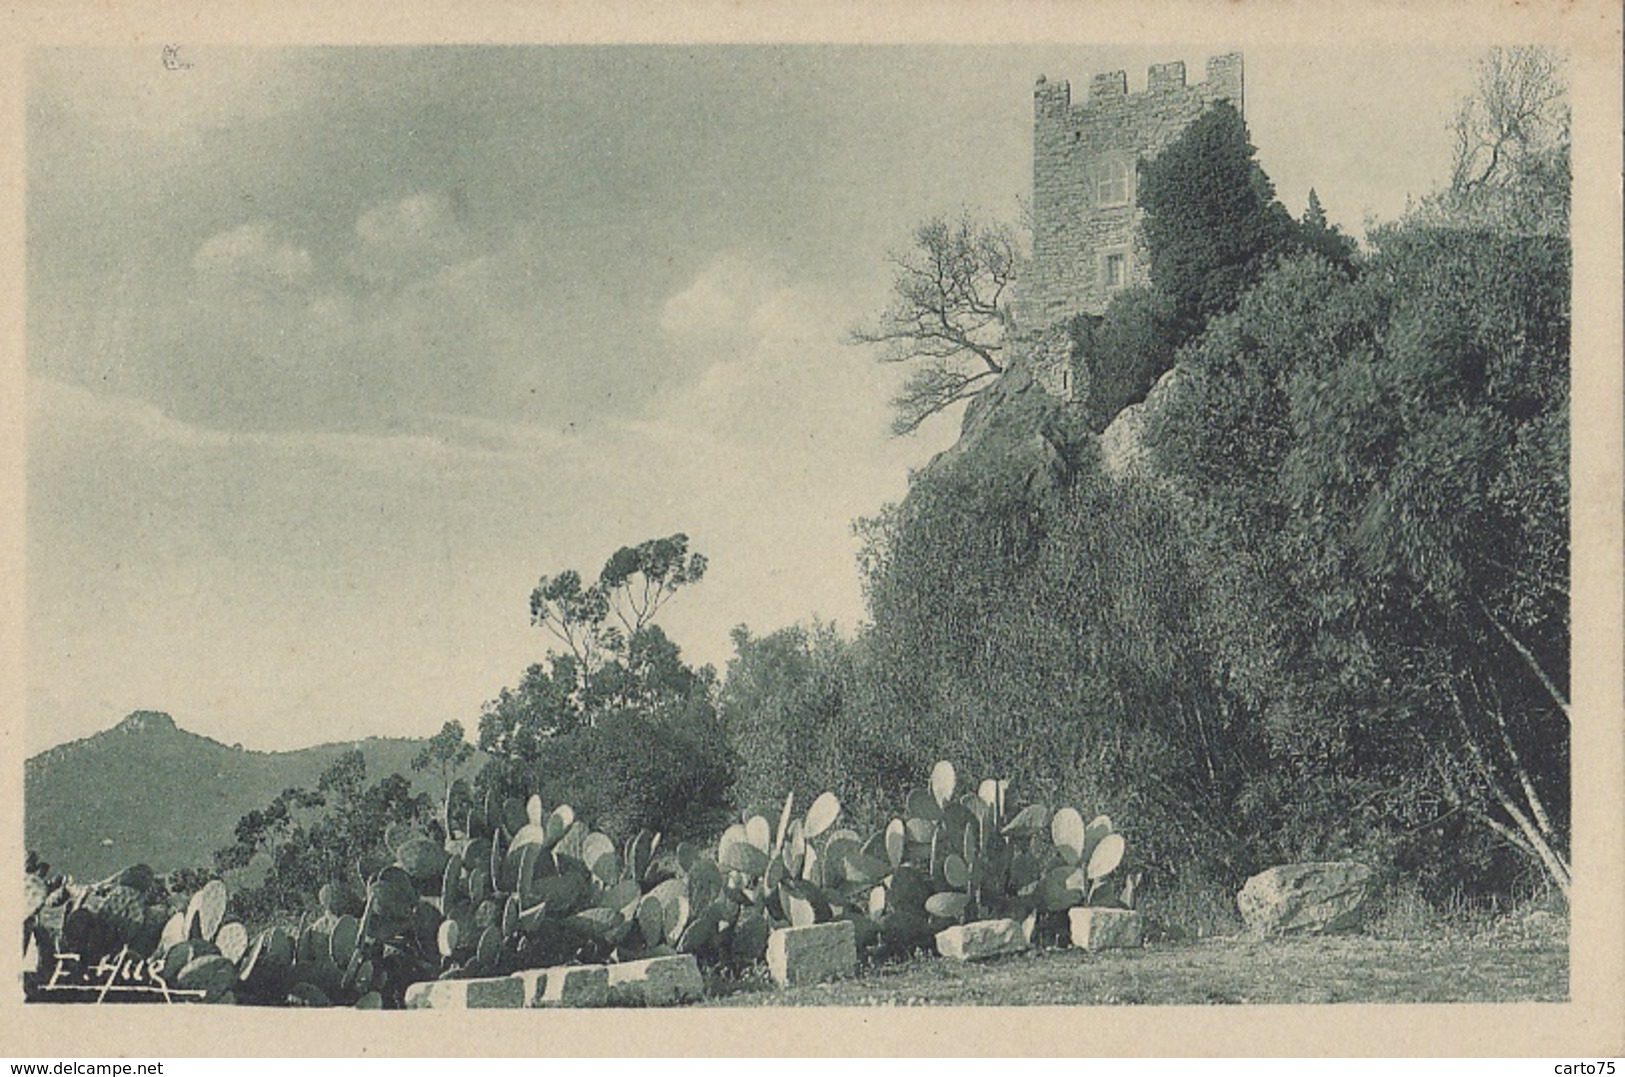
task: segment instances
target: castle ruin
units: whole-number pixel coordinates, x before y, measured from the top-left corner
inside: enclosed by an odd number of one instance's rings
[[[1207,60],[1205,81],[1188,86],[1183,61],[1151,65],[1145,91],[1129,94],[1124,70],[1093,75],[1084,101],[1073,104],[1069,82],[1038,79],[1034,96],[1033,249],[1016,299],[1018,322],[1034,332],[1077,313],[1101,314],[1117,289],[1148,282],[1148,259],[1139,223],[1136,189],[1138,161],[1155,157],[1212,103],[1226,99],[1240,112],[1244,104],[1242,55],[1234,52]]]

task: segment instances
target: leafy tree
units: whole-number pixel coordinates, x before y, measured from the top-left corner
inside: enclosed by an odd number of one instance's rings
[[[804,805],[826,788],[847,783],[838,761],[841,724],[851,666],[845,643],[829,624],[790,627],[756,638],[742,624],[731,633],[736,655],[730,660],[720,698],[719,715],[740,762],[735,797],[742,807],[773,804],[792,791]]]
[[[682,588],[703,580],[708,561],[702,554],[689,552],[687,535],[678,534],[618,549],[607,561],[596,580],[586,585],[575,569],[541,577],[530,598],[532,624],[547,629],[566,648],[527,668],[516,690],[505,688],[485,708],[480,721],[480,748],[504,758],[533,759],[544,739],[592,726],[603,714],[622,708],[650,708],[693,691],[695,673],[682,664],[676,647],[652,621],[657,612]]]
[[[216,867],[222,874],[236,872],[244,879],[262,873],[258,884],[235,887],[244,916],[255,920],[290,919],[317,909],[320,887],[332,883],[355,895],[363,891],[367,878],[391,858],[385,842],[386,830],[393,825],[413,825],[429,818],[431,810],[427,796],[413,793],[407,779],[395,773],[367,786],[365,758],[358,749],[343,753],[319,777],[316,791],[291,788],[276,796],[265,809],[250,810],[237,824],[234,844],[215,853]]]
[[[628,638],[634,637],[651,622],[658,610],[683,586],[700,582],[709,563],[702,554],[688,552],[686,535],[677,534],[666,538],[649,540],[634,547],[623,547],[614,553],[600,572],[598,587],[609,595],[609,609],[614,614]]]
[[[1353,281],[1321,261],[1291,262],[1270,276],[1186,353],[1182,372],[1150,433],[1157,459],[1191,502],[1194,526],[1214,557],[1203,624],[1242,699],[1259,713],[1279,772],[1303,788],[1343,791],[1319,810],[1352,813],[1387,835],[1439,832],[1445,821],[1469,820],[1567,888],[1567,441],[1568,261],[1562,242],[1412,226],[1377,233],[1377,252]]]
[[[366,766],[364,754],[357,748],[342,753],[319,777],[316,790],[320,794],[324,794],[340,803],[350,803],[359,798],[364,788],[366,776]]]
[[[1467,223],[1536,234],[1567,235],[1570,198],[1570,117],[1563,61],[1559,54],[1541,47],[1494,48],[1479,62],[1474,89],[1460,104],[1453,124],[1454,150],[1451,181],[1447,190],[1423,206],[1424,216],[1437,221]]]
[[[686,665],[677,646],[652,619],[679,590],[702,580],[708,566],[704,555],[689,552],[687,535],[679,534],[616,550],[590,585],[574,569],[542,578],[531,595],[532,624],[545,628],[566,648],[527,668],[516,688],[505,688],[485,708],[480,721],[480,747],[494,758],[479,776],[479,785],[522,796],[535,792],[566,801],[604,827],[612,821],[674,833],[692,819],[709,818],[732,779],[732,763],[715,723],[715,671]],[[630,752],[642,747],[670,771],[668,750],[679,744],[700,752],[694,764],[666,774],[646,769],[633,774]],[[698,798],[685,808],[649,789],[670,789],[672,781]],[[614,738],[599,727],[614,727],[637,739],[626,749],[609,750]]]
[[[632,547],[621,547],[609,558],[594,583],[584,587],[579,573],[571,569],[552,577],[543,576],[530,596],[532,624],[546,629],[565,645],[576,663],[567,668],[585,689],[587,679],[630,648],[632,639],[649,626],[658,610],[682,587],[701,581],[709,564],[703,554],[688,552],[688,536],[679,533],[662,539],[651,539]]]
[[[579,664],[573,655],[548,653],[545,666],[539,663],[527,667],[516,688],[502,688],[496,699],[486,704],[479,721],[479,747],[487,753],[500,758],[533,759],[547,738],[572,733],[588,724],[579,693],[580,680]]]
[[[1233,308],[1242,293],[1262,275],[1272,256],[1293,242],[1293,221],[1274,196],[1273,184],[1257,164],[1243,118],[1229,102],[1219,102],[1205,111],[1153,160],[1142,164],[1137,198],[1145,214],[1143,228],[1149,252],[1151,281],[1172,307],[1173,322],[1185,340],[1195,335],[1210,317]]]
[[[451,823],[453,790],[458,771],[467,764],[474,754],[474,747],[466,741],[463,724],[457,721],[447,721],[436,735],[429,739],[410,763],[414,772],[434,770],[443,789],[441,820],[444,834],[449,837],[453,832]]]
[[[912,248],[890,255],[895,271],[891,303],[873,324],[851,330],[848,343],[879,346],[881,362],[913,365],[894,401],[894,434],[910,434],[932,415],[975,396],[1004,370],[1006,339],[1011,323],[1010,303],[1019,257],[1015,231],[1005,224],[977,221],[966,212],[953,221],[937,215],[915,229]]]

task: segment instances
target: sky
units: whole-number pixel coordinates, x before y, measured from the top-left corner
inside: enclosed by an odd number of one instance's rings
[[[886,304],[887,258],[925,217],[964,209],[1014,220],[1031,186],[1031,87],[1040,73],[1082,89],[1094,71],[1127,69],[1132,92],[1152,62],[1183,58],[1195,81],[1218,44],[1191,47],[621,46],[222,50],[184,48],[167,68],[156,49],[36,51],[27,72],[27,751],[91,734],[139,708],[168,710],[183,728],[255,749],[280,749],[374,735],[423,736],[455,718],[474,730],[482,705],[547,651],[550,637],[528,623],[528,598],[539,576],[574,567],[592,576],[615,547],[682,531],[712,562],[705,581],[670,604],[661,620],[689,660],[725,667],[735,624],[759,634],[817,617],[850,632],[864,617],[852,524],[906,493],[909,472],[954,441],[959,416],[942,415],[909,439],[889,436],[887,402],[901,373],[841,338]],[[1448,172],[1448,119],[1471,80],[1471,49],[1248,49],[1245,110],[1259,160],[1294,214],[1313,185],[1330,217],[1354,235],[1436,186]]]

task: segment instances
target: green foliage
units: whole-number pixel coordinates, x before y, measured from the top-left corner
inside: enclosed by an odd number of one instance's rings
[[[747,812],[724,832],[713,856],[687,845],[678,847],[679,883],[688,896],[689,926],[677,939],[677,948],[715,964],[737,966],[760,960],[768,929],[847,919],[853,923],[861,949],[898,952],[930,945],[934,933],[954,922],[999,916],[1048,920],[1050,934],[1060,912],[1085,902],[1132,906],[1137,876],[1113,877],[1125,852],[1123,839],[1103,815],[1085,828],[1074,810],[1063,809],[1078,821],[1076,833],[1052,836],[1043,805],[1016,806],[1008,801],[1008,782],[986,780],[974,791],[959,797],[953,766],[942,760],[933,769],[928,787],[914,789],[906,798],[906,812],[867,834],[840,825],[843,807],[833,793],[821,793],[798,818],[795,795],[787,797],[773,826],[766,816]]]
[[[812,662],[815,650],[795,635],[742,641],[725,690],[729,727],[747,748],[751,803],[777,780],[902,797],[924,761],[947,754],[987,773],[1022,773],[1042,799],[1111,802],[1133,813],[1145,864],[1162,882],[1239,879],[1271,861],[1353,855],[1423,873],[1434,887],[1505,885],[1510,851],[1567,885],[1567,253],[1562,241],[1513,239],[1518,232],[1554,233],[1513,213],[1443,212],[1435,199],[1413,218],[1452,226],[1377,229],[1364,256],[1330,223],[1314,191],[1301,221],[1291,221],[1256,162],[1239,114],[1214,107],[1142,172],[1152,287],[1121,292],[1104,316],[1071,322],[1076,384],[1089,386],[1086,422],[1097,431],[1168,371],[1168,405],[1150,417],[1157,483],[1109,479],[1086,450],[1048,487],[1026,482],[979,445],[915,481],[906,500],[859,526],[872,626],[845,647],[839,678]],[[1516,49],[1490,64],[1480,121],[1528,115],[1543,127],[1486,144],[1530,163],[1526,189],[1553,221],[1566,194],[1566,130],[1550,69]],[[865,737],[876,766],[843,749]]]
[[[657,626],[647,626],[630,639],[625,661],[605,666],[591,684],[595,718],[542,735],[532,726],[511,725],[501,736],[488,736],[484,744],[498,758],[481,773],[478,785],[515,797],[540,792],[550,799],[578,804],[613,833],[626,834],[648,826],[682,837],[705,833],[726,810],[734,777],[734,756],[720,729],[713,702],[714,676],[709,667],[697,671],[683,663],[679,652]],[[557,679],[533,667],[520,690],[562,699]],[[481,729],[489,734],[496,721],[490,708]],[[509,706],[520,698],[516,693],[496,707]]]
[[[1334,225],[1330,224],[1315,190],[1311,188],[1308,194],[1306,209],[1298,224],[1297,241],[1304,251],[1317,255],[1334,267],[1347,271],[1352,270],[1356,247],[1352,239],[1346,236]]]
[[[516,688],[501,688],[496,699],[486,704],[479,721],[479,744],[483,750],[501,759],[532,759],[547,738],[572,732],[588,724],[577,694],[580,682],[579,663],[573,655],[549,653],[546,666],[534,663],[525,670]]]
[[[541,794],[578,805],[616,834],[654,826],[681,837],[704,832],[726,809],[735,764],[716,719],[714,670],[686,665],[677,646],[651,619],[679,589],[702,580],[708,566],[704,555],[689,552],[687,536],[679,534],[616,550],[590,585],[572,570],[541,579],[531,597],[532,622],[547,629],[568,648],[527,669],[516,690],[505,689],[486,707],[480,723],[480,745],[494,757],[477,784],[506,796]]]
[[[1150,255],[1150,274],[1154,286],[1170,305],[1173,321],[1183,340],[1195,335],[1209,318],[1233,308],[1242,293],[1262,275],[1272,254],[1284,249],[1293,239],[1293,221],[1275,198],[1273,185],[1253,158],[1255,152],[1240,113],[1226,101],[1211,106],[1154,160],[1142,164],[1138,190],[1138,202],[1145,212],[1143,228]]]
[[[316,790],[288,789],[263,809],[252,810],[237,823],[234,844],[215,853],[216,870],[240,881],[239,902],[245,916],[258,923],[316,911],[321,907],[320,892],[327,884],[359,890],[371,867],[387,859],[386,834],[390,827],[429,819],[432,810],[427,796],[413,793],[407,779],[394,773],[368,786],[364,756],[357,750],[343,754],[319,777]]]
[[[1066,325],[1072,344],[1073,363],[1084,368],[1079,383],[1089,385],[1086,402],[1088,428],[1098,433],[1125,407],[1140,402],[1161,375],[1171,367],[1181,339],[1173,305],[1159,290],[1136,286],[1116,293],[1103,316],[1078,315]]]
[[[1261,740],[1217,683],[1211,652],[1190,622],[1204,566],[1191,560],[1175,506],[1153,489],[1115,482],[1088,464],[1076,473],[1072,488],[1045,495],[988,479],[970,467],[917,480],[903,511],[894,514],[870,587],[873,626],[860,649],[853,706],[875,736],[902,757],[905,783],[923,760],[951,754],[979,772],[1019,774],[1038,800],[1118,804],[1140,821],[1137,840],[1149,867],[1171,878],[1202,863],[1238,873],[1251,866],[1230,806],[1260,759]]]
[[[1068,321],[1078,384],[1089,386],[1085,398],[1089,428],[1099,433],[1125,407],[1142,401],[1157,379],[1173,366],[1177,350],[1200,333],[1210,319],[1233,308],[1238,300],[1280,257],[1297,252],[1313,252],[1344,273],[1351,272],[1355,244],[1330,223],[1313,189],[1302,221],[1294,223],[1274,196],[1273,185],[1254,160],[1244,121],[1228,103],[1220,103],[1203,114],[1154,160],[1143,164],[1137,198],[1145,211],[1144,232],[1150,258],[1151,287],[1133,287],[1117,293],[1102,316],[1079,315]]]
[[[1454,140],[1451,182],[1444,190],[1423,200],[1410,215],[1417,223],[1485,229],[1518,234],[1565,237],[1569,234],[1571,193],[1571,122],[1564,60],[1560,53],[1537,45],[1490,49],[1478,64],[1474,88],[1460,103],[1453,127]]]
[[[444,836],[451,836],[452,801],[456,774],[473,758],[474,748],[465,738],[465,731],[460,721],[447,721],[436,735],[430,739],[413,759],[410,765],[414,771],[434,771],[443,788],[441,823]]]
[[[736,627],[732,635],[735,652],[720,694],[719,716],[740,761],[734,799],[741,805],[767,803],[787,791],[804,800],[841,778],[841,726],[852,662],[848,647],[831,626],[816,624],[810,627],[795,626],[755,638],[745,626]]]
[[[183,998],[209,1002],[299,1006],[399,1007],[407,984],[431,977],[489,976],[574,962],[616,961],[688,952],[711,966],[739,969],[762,961],[771,929],[841,919],[852,920],[865,950],[928,945],[932,932],[969,916],[1013,915],[1048,916],[1088,900],[1131,905],[1135,876],[1113,882],[1125,845],[1104,815],[1085,827],[1075,811],[1063,808],[1052,827],[1045,807],[1009,804],[1007,782],[989,780],[960,797],[953,766],[939,761],[926,788],[910,793],[907,812],[866,837],[841,825],[843,806],[833,792],[822,792],[797,816],[794,793],[785,798],[776,825],[752,811],[724,829],[713,850],[681,842],[671,855],[661,855],[661,835],[643,829],[620,845],[582,821],[568,804],[546,811],[540,795],[523,802],[492,791],[462,820],[463,837],[437,842],[411,827],[393,826],[387,839],[392,860],[373,870],[355,895],[332,883],[322,889],[322,910],[289,930],[273,925],[251,941],[243,923],[228,918],[229,892],[220,880],[210,880],[171,915],[152,872],[132,870],[88,889],[51,885],[29,875],[24,990],[38,998],[55,956],[71,947],[94,958],[117,952],[150,967]],[[334,769],[328,790],[353,790],[361,775],[349,766]]]
[[[565,645],[578,664],[574,668],[582,687],[605,664],[624,654],[631,641],[650,625],[655,614],[681,587],[701,581],[709,564],[701,553],[689,553],[687,535],[677,534],[665,538],[648,540],[633,547],[622,547],[610,556],[595,582],[584,587],[579,573],[571,569],[552,577],[542,576],[530,598],[531,623],[548,630]]]
[[[529,773],[546,799],[580,805],[583,812],[611,833],[628,835],[642,829],[659,829],[675,838],[698,837],[713,833],[727,806],[734,775],[731,750],[709,713],[709,703],[696,702],[693,712],[651,716],[629,711],[610,716],[592,728],[552,739],[543,745]]]
[[[1353,281],[1319,260],[1282,265],[1193,346],[1150,436],[1161,467],[1190,498],[1194,528],[1214,561],[1199,618],[1240,702],[1259,715],[1279,779],[1255,783],[1244,803],[1287,820],[1280,833],[1320,831],[1340,811],[1395,858],[1416,859],[1396,835],[1430,836],[1443,821],[1461,812],[1567,885],[1568,665],[1567,545],[1568,255],[1562,241],[1414,226],[1378,231],[1375,252]]]
[[[604,716],[630,709],[649,714],[687,703],[707,686],[704,677],[682,663],[678,649],[651,620],[680,588],[701,581],[708,566],[704,555],[688,552],[687,536],[679,534],[616,550],[593,583],[584,587],[579,573],[569,570],[540,580],[530,599],[532,623],[550,632],[568,648],[565,653],[548,652],[546,668],[539,664],[528,667],[517,690],[504,689],[486,708],[479,725],[482,749],[508,761],[533,759],[547,738],[591,727]]]
[[[24,923],[23,983],[25,998],[38,1002],[102,1002],[104,986],[173,989],[177,997],[209,1002],[232,1002],[236,978],[235,962],[246,946],[247,932],[241,923],[227,918],[227,894],[223,884],[212,880],[178,909],[161,881],[144,865],[136,865],[99,882],[83,886],[61,879],[49,884],[37,874],[26,875],[28,903]],[[118,1001],[131,996],[117,992]]]

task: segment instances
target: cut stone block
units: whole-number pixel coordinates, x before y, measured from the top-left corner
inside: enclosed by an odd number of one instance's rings
[[[1296,863],[1271,868],[1247,880],[1237,899],[1242,918],[1255,935],[1322,934],[1358,929],[1369,913],[1378,889],[1378,876],[1369,866],[1353,861]]]
[[[541,1006],[545,995],[548,969],[528,969],[514,973],[512,977],[520,982],[522,986],[523,1007],[530,1008]]]
[[[768,939],[767,961],[772,980],[781,987],[826,981],[852,975],[856,971],[857,957],[855,927],[850,920],[773,930]]]
[[[521,1008],[525,1005],[524,985],[514,977],[428,981],[408,985],[403,1002],[408,1009],[438,1009]]]
[[[610,1002],[623,1005],[668,1006],[701,999],[704,994],[704,981],[693,954],[679,954],[611,965],[607,967]]]
[[[1069,911],[1072,944],[1076,947],[1092,951],[1117,948],[1135,948],[1140,946],[1142,938],[1142,918],[1138,912],[1122,909],[1077,907]]]
[[[591,1007],[607,1005],[609,998],[608,971],[603,965],[584,966],[560,966],[547,969],[542,979],[545,986],[540,999],[532,1005],[548,1007]]]
[[[1003,919],[976,922],[948,927],[936,935],[936,945],[940,955],[961,960],[979,960],[1024,951],[1028,946],[1028,937],[1022,925],[1014,920]]]

